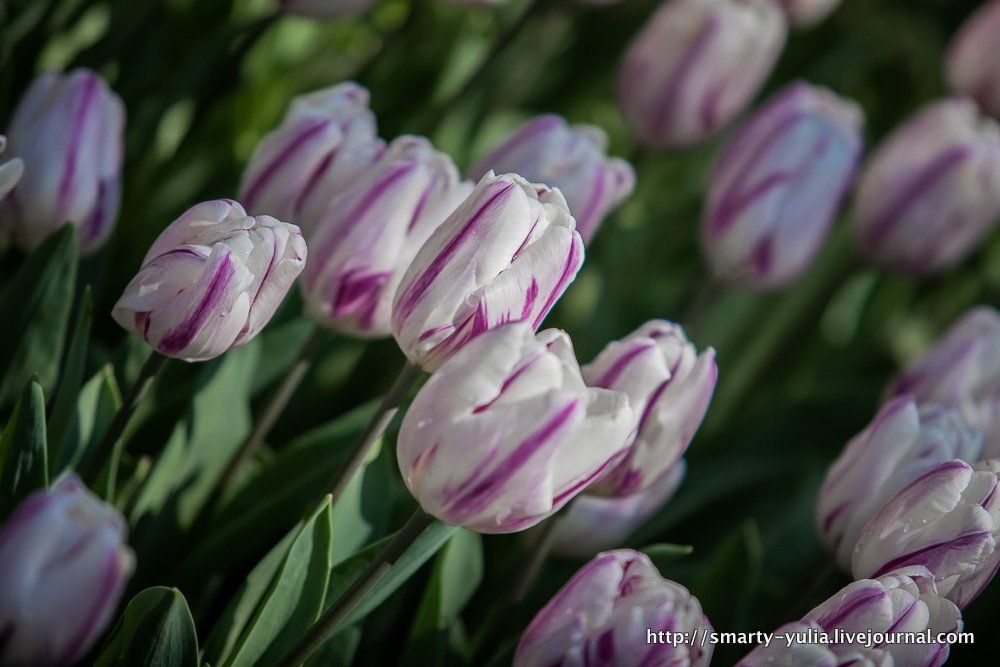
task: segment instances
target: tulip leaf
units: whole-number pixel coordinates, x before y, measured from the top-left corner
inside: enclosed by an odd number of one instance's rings
[[[44,396],[40,384],[33,380],[28,383],[14,409],[0,440],[0,461],[2,465],[0,476],[0,519],[7,516],[21,500],[33,491],[48,486],[45,410]]]
[[[319,616],[323,609],[331,570],[332,540],[331,505],[329,495],[291,539],[285,539],[261,562],[260,571],[255,569],[234,604],[232,613],[226,612],[231,622],[229,636],[245,618],[244,627],[231,647],[224,645],[230,643],[223,639],[220,654],[212,657],[222,667],[242,667],[274,665],[291,646]]]
[[[95,662],[95,667],[129,667],[135,665],[158,667],[197,667],[199,663],[197,635],[193,619],[184,596],[176,588],[154,587],[141,591],[130,601]]]
[[[54,396],[48,424],[49,439],[53,444],[53,453],[62,443],[76,416],[78,399],[82,384],[93,314],[91,289],[88,285],[84,292],[72,330],[72,336],[60,376],[58,386]],[[65,469],[57,464],[54,473]],[[58,456],[52,457],[58,461]]]
[[[93,450],[97,445],[122,403],[122,397],[116,381],[113,368],[109,365],[105,365],[79,389],[75,404],[75,411],[67,422],[62,440],[52,439],[53,444],[54,474],[86,465]]]
[[[701,570],[690,589],[699,598],[705,613],[717,627],[735,631],[751,630],[748,626],[749,612],[761,579],[763,563],[763,548],[758,528],[754,520],[748,520],[734,531],[716,550]]]
[[[0,295],[0,311],[4,319],[0,332],[0,406],[9,404],[29,379],[36,376],[45,394],[51,394],[56,383],[66,330],[72,308],[77,266],[74,225],[64,225],[59,231],[51,236],[29,256]]]
[[[693,553],[694,547],[690,545],[683,545],[664,543],[657,543],[645,547],[639,550],[646,554],[662,574],[667,567],[676,561]]]
[[[448,659],[449,639],[462,637],[461,633],[455,631],[460,614],[481,583],[484,569],[481,538],[478,534],[464,529],[458,529],[436,557],[433,571],[411,629],[403,664],[421,665],[429,660],[432,664],[446,664],[453,661]],[[467,650],[467,645],[453,647],[461,654]]]

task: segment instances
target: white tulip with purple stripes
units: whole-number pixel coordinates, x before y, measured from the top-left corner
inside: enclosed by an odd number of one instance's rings
[[[936,580],[937,591],[963,608],[976,598],[996,572],[1000,557],[997,551],[997,541],[1000,534],[1000,495],[997,491],[1000,459],[989,459],[972,466],[959,460],[945,462],[923,474],[901,490],[867,523],[858,539],[852,558],[852,571],[855,578],[876,577],[910,566],[925,566]]]
[[[379,158],[384,150],[384,142],[376,136],[376,120],[369,107],[369,92],[358,84],[347,82],[298,97],[293,101],[279,127],[264,137],[244,171],[239,190],[239,199],[250,214],[271,216],[299,225],[307,234],[327,209],[332,199],[353,186],[359,176]]]
[[[396,451],[399,467],[407,487],[426,512],[447,523],[484,533],[506,533],[524,530],[556,512],[625,454],[632,415],[627,396],[619,392],[585,387],[567,334],[549,329],[535,335],[527,321],[503,325],[475,338],[441,366],[418,392],[400,427]]]
[[[417,252],[430,235],[472,190],[473,184],[461,181],[451,158],[435,150],[427,140],[419,137],[405,136],[395,140],[377,163],[357,178],[354,186],[336,197],[310,233],[310,261],[304,271],[300,285],[308,311],[324,325],[336,331],[366,338],[389,337],[392,300],[401,279]]]
[[[392,333],[410,361],[431,372],[457,350],[482,333],[507,322],[526,321],[536,330],[580,269],[584,256],[583,243],[562,193],[540,184],[533,184],[515,174],[495,176],[492,172],[483,177],[468,198],[435,230],[417,254],[399,285],[393,304]]]
[[[31,250],[66,223],[75,224],[81,254],[91,254],[103,245],[116,221],[119,208],[125,110],[121,100],[95,72],[79,69],[67,74],[48,72],[35,79],[17,106],[7,132],[8,154],[23,161],[23,173],[18,184],[0,202],[0,227],[8,229],[19,246]]]
[[[911,392],[919,401],[940,403],[960,410],[968,422],[984,431],[984,457],[1000,457],[1000,314],[992,306],[982,305],[970,309],[957,320],[933,347],[909,366],[889,387],[890,396]]]
[[[16,157],[5,162],[0,162],[0,201],[16,186],[20,179],[23,172],[23,160]],[[0,155],[4,152],[6,145],[6,137],[0,134]]]
[[[779,0],[779,4],[783,7],[790,23],[794,26],[800,28],[805,28],[815,25],[824,19],[838,7],[842,0]]]
[[[861,531],[870,519],[902,488],[925,472],[943,462],[958,458],[972,463],[979,459],[983,440],[981,430],[969,426],[957,411],[934,404],[918,405],[911,395],[902,395],[886,403],[868,427],[849,441],[840,456],[831,466],[821,487],[816,506],[816,527],[822,542],[834,555],[841,568],[849,572],[851,567],[851,557]]]
[[[944,271],[968,256],[1000,219],[1000,125],[979,113],[973,100],[956,98],[937,102],[928,106],[892,133],[877,150],[862,173],[853,211],[855,231],[866,254],[878,264],[911,274],[925,274]]]
[[[73,664],[82,659],[110,622],[134,567],[134,555],[126,543],[126,522],[119,512],[95,496],[74,475],[61,480],[52,489],[36,491],[25,499],[0,530],[0,570],[3,580],[0,590],[0,664],[39,667],[58,667]]]
[[[590,665],[612,665],[616,667],[706,667],[710,663],[714,647],[710,640],[712,628],[697,599],[684,586],[662,577],[645,553],[624,549],[601,553],[581,568],[536,615],[521,637],[513,662],[513,667],[586,667]],[[658,637],[661,632],[687,634],[687,641],[650,641],[650,635]]]
[[[367,9],[374,4],[376,0],[279,0],[282,11],[290,14],[317,19],[332,19],[359,13]]]
[[[854,176],[863,146],[862,133],[863,116],[859,106],[824,89],[798,81],[782,89],[746,122],[724,148],[714,166],[701,225],[702,246],[717,279],[758,290],[780,288],[793,282],[811,265],[819,251]]]
[[[1000,0],[991,0],[977,9],[961,28],[951,44],[946,60],[946,78],[951,89],[957,94],[973,98],[984,112],[1000,118],[1000,60],[997,56],[997,46],[1000,42]]]
[[[713,394],[718,374],[712,347],[701,353],[689,342],[681,326],[662,320],[651,320],[623,339],[609,343],[596,359],[582,368],[588,386],[618,390],[628,394],[635,418],[633,443],[626,458],[587,491],[599,495],[619,496],[633,494],[651,487],[676,464],[687,448],[705,415]]]
[[[786,20],[780,7],[772,0],[666,0],[628,47],[618,78],[618,100],[626,122],[641,142],[661,149],[690,146],[716,133],[745,109],[769,75],[783,47],[787,32]]]
[[[122,327],[140,336],[160,354],[190,361],[207,360],[248,342],[267,324],[305,264],[307,247],[297,227],[266,216],[248,216],[240,204],[231,200],[213,200],[192,207],[163,231],[149,250],[138,273],[129,284],[115,306],[112,315]]]
[[[948,644],[934,641],[939,635],[963,631],[961,613],[955,604],[940,596],[930,572],[921,567],[910,567],[880,577],[855,581],[809,612],[799,621],[787,624],[776,630],[770,646],[760,645],[738,663],[736,667],[760,667],[771,665],[795,667],[938,667],[947,660],[950,649]],[[867,633],[931,633],[932,642],[903,641],[903,634],[898,639],[866,647],[863,641],[832,641],[836,630],[856,636],[861,632],[866,639]],[[824,632],[831,641],[825,644],[819,638]]]
[[[516,173],[534,182],[544,183],[562,192],[576,221],[577,229],[586,243],[590,241],[605,216],[631,194],[635,186],[635,173],[631,165],[623,159],[607,157],[607,136],[601,128],[591,125],[570,125],[560,115],[546,114],[527,122],[481,160],[470,174],[476,181],[489,171]]]

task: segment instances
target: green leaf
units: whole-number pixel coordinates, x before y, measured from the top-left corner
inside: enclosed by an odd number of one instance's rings
[[[664,543],[656,543],[640,549],[640,551],[646,554],[652,561],[657,568],[662,572],[670,565],[676,561],[693,553],[694,547],[690,545],[683,545]]]
[[[84,292],[72,330],[72,338],[60,376],[58,388],[54,397],[48,425],[49,440],[54,444],[53,459],[58,460],[55,450],[63,441],[75,418],[85,365],[93,313],[91,289],[88,285]],[[54,471],[57,475],[63,468],[57,466]]]
[[[198,667],[198,645],[195,626],[185,598],[176,588],[154,587],[141,591],[129,603],[115,627],[95,663],[95,667],[130,667],[136,665],[151,667]]]
[[[265,666],[275,664],[301,635],[316,621],[323,609],[331,570],[332,535],[330,499],[329,495],[306,522],[288,548],[287,553],[268,588],[255,606],[253,614],[227,656],[220,656],[219,666],[240,667]],[[259,584],[273,567],[274,559],[265,558],[260,578],[249,589],[248,601],[259,589]],[[248,605],[244,603],[241,611],[245,611]],[[279,544],[278,549],[284,549],[284,544]],[[236,604],[243,602],[237,598]]]
[[[110,364],[103,367],[79,389],[76,399],[75,410],[64,431],[64,437],[60,440],[52,439],[53,444],[54,474],[84,466],[122,404],[121,394],[112,368]]]
[[[354,627],[341,632],[323,644],[305,663],[306,667],[350,667],[353,663],[361,639],[362,633],[360,628]]]
[[[14,276],[0,297],[0,311],[4,319],[0,332],[0,406],[8,404],[34,375],[46,394],[51,394],[58,376],[58,367],[73,301],[77,263],[74,226],[66,224],[32,253]]]
[[[333,523],[334,537],[333,566],[353,555],[383,532],[389,515],[391,498],[389,493],[393,480],[390,461],[391,455],[383,448],[381,439],[369,455],[361,472],[354,476],[333,508]]]
[[[0,476],[0,519],[7,516],[21,500],[33,491],[48,486],[45,410],[44,396],[39,382],[31,381],[25,388],[0,439],[0,459],[3,467]]]
[[[483,556],[481,538],[477,533],[460,529],[451,538],[436,558],[434,569],[411,629],[404,664],[420,665],[429,661],[433,664],[446,664],[450,638],[455,634],[451,632],[452,627],[459,619],[460,614],[481,583],[483,574]],[[467,646],[456,646],[456,650],[461,654],[466,655]]]
[[[753,520],[748,520],[724,541],[705,565],[691,587],[692,592],[698,597],[706,614],[716,627],[734,631],[748,630],[749,612],[760,583],[763,564],[763,549],[757,525]]]

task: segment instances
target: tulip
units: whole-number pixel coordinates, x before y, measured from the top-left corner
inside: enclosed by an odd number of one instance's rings
[[[827,17],[840,4],[841,0],[779,0],[790,23],[794,26],[802,28],[813,26]]]
[[[622,340],[609,343],[596,359],[582,369],[588,386],[612,389],[627,393],[636,420],[633,426],[634,437],[628,456],[588,491],[600,495],[620,496],[633,494],[651,487],[676,464],[690,443],[706,412],[716,384],[717,372],[714,349],[710,348],[700,354],[688,340],[680,326],[663,320],[651,320]]]
[[[486,533],[506,533],[526,529],[557,511],[612,464],[625,452],[633,414],[623,393],[585,387],[568,336],[562,332],[550,329],[535,336],[528,322],[515,322],[484,333],[462,348],[439,368],[420,390],[406,414],[398,435],[397,456],[404,481],[425,512],[447,523]]]
[[[607,137],[601,128],[590,125],[568,125],[565,119],[556,115],[542,115],[525,124],[480,161],[479,165],[470,172],[476,181],[489,171],[516,173],[534,182],[544,183],[562,192],[576,221],[578,230],[585,242],[589,241],[606,215],[631,194],[635,185],[635,174],[631,165],[623,159],[606,157]]]
[[[983,430],[985,434],[984,455],[990,457],[1000,456],[1000,313],[990,306],[978,306],[965,313],[927,353],[913,363],[889,387],[890,396],[911,392],[919,401],[940,403],[959,409],[969,423]]]
[[[308,233],[335,196],[352,188],[358,176],[370,167],[382,154],[385,145],[376,135],[376,120],[369,108],[369,92],[358,84],[347,82],[299,97],[293,101],[280,126],[264,137],[245,169],[239,189],[239,199],[251,214],[272,216],[295,223]]]
[[[997,489],[1000,459],[991,459],[972,466],[959,460],[945,462],[925,473],[898,492],[865,526],[856,544],[852,558],[852,571],[855,578],[877,577],[909,566],[919,565],[927,568],[934,577],[939,593],[963,607],[973,600],[996,571],[997,558],[994,554],[1000,529],[1000,494]]]
[[[359,13],[367,9],[374,4],[375,0],[279,0],[282,11],[289,14],[318,19],[332,19]]]
[[[108,625],[134,567],[134,555],[126,543],[126,521],[116,510],[95,496],[74,476],[68,476],[49,489],[33,492],[14,512],[0,531],[0,570],[3,574],[3,583],[0,587],[0,664],[42,667],[73,664],[83,657]]]
[[[965,99],[950,99],[930,105],[894,132],[876,152],[862,174],[854,207],[855,230],[862,246],[871,259],[884,266],[915,274],[939,272],[957,264],[969,254],[1000,218],[1000,125],[977,114],[974,103]]]
[[[9,228],[17,245],[30,250],[68,222],[77,226],[80,252],[85,255],[94,252],[106,241],[118,215],[125,115],[122,101],[95,72],[79,69],[68,74],[44,73],[32,83],[16,108],[8,130],[9,152],[23,161],[23,173],[18,184],[3,200],[0,210],[0,226]]]
[[[427,140],[416,137],[401,137],[393,142],[381,160],[359,178],[353,187],[337,196],[317,223],[310,240],[311,260],[304,271],[301,286],[308,311],[321,322],[334,330],[366,338],[384,337],[390,334],[391,302],[404,272],[425,240],[471,191],[472,185],[459,180],[458,172],[448,156],[434,150]]]
[[[682,458],[652,486],[644,491],[623,497],[605,497],[583,493],[557,518],[552,535],[552,553],[570,557],[589,557],[599,552],[621,546],[629,536],[668,502],[682,482],[686,467],[686,462]]]
[[[513,667],[612,665],[619,667],[637,667],[641,665],[684,665],[692,667],[706,667],[710,662],[714,646],[707,639],[713,630],[697,598],[681,585],[663,578],[645,554],[625,549],[601,553],[580,569],[536,615],[521,637],[513,661]],[[689,633],[688,641],[675,642],[660,640],[659,633]]]
[[[457,350],[483,332],[510,321],[527,321],[536,329],[575,276],[583,262],[583,244],[560,191],[530,183],[515,174],[496,176],[490,173],[482,179],[467,199],[435,230],[417,254],[400,283],[394,299],[391,323],[392,333],[410,361],[431,372]]]
[[[787,31],[786,21],[779,6],[771,0],[667,0],[628,47],[618,80],[618,99],[625,119],[640,141],[653,147],[669,148],[690,146],[715,133],[745,109],[769,75],[782,49]]]
[[[961,28],[951,45],[946,60],[946,77],[950,87],[955,93],[975,99],[985,113],[1000,117],[1000,60],[997,56],[997,45],[1000,41],[1000,0],[995,0],[985,4],[971,16]]]
[[[982,447],[982,431],[969,426],[957,411],[931,404],[920,407],[911,395],[903,395],[889,401],[879,412],[869,426],[851,440],[829,470],[820,491],[816,508],[816,526],[822,542],[836,557],[838,564],[846,571],[850,571],[852,553],[863,527],[896,493],[919,476],[943,462],[958,458],[971,462],[978,460]]]
[[[774,96],[744,124],[722,153],[713,170],[706,211],[701,226],[703,246],[717,278],[755,289],[770,289],[785,286],[797,279],[810,265],[820,249],[852,179],[864,145],[861,134],[862,114],[857,105],[821,88],[796,82]]]
[[[306,246],[297,227],[266,216],[248,217],[241,205],[231,200],[215,200],[193,206],[163,231],[149,250],[138,273],[129,284],[115,306],[112,315],[123,328],[140,336],[160,354],[190,361],[207,360],[248,342],[267,324],[305,263]]]
[[[877,578],[854,581],[810,612],[801,621],[784,625],[776,631],[770,646],[760,645],[738,663],[737,667],[755,667],[765,665],[783,665],[789,667],[881,666],[936,667],[948,660],[949,648],[948,644],[892,641],[869,647],[863,646],[861,640],[851,644],[834,642],[834,630],[848,633],[923,633],[929,630],[935,639],[940,633],[961,632],[963,625],[957,606],[939,595],[930,572],[921,567],[912,567]],[[824,633],[829,641],[820,639]]]

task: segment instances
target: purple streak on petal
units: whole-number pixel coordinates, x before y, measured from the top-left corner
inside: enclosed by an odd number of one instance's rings
[[[498,149],[487,155],[473,173],[473,178],[478,180],[488,171],[504,163],[509,154],[514,151],[521,149],[524,144],[535,139],[538,135],[543,135],[553,130],[557,130],[564,125],[563,119],[556,115],[543,115],[524,125],[509,138]]]
[[[227,255],[223,259],[209,287],[198,306],[183,322],[162,337],[157,347],[158,351],[167,355],[178,354],[188,346],[217,308],[236,272],[231,257]]]
[[[824,530],[825,531],[829,530],[836,519],[839,516],[849,507],[849,501],[845,501],[836,506],[825,518],[822,525]]]
[[[898,615],[896,619],[886,631],[888,633],[895,632],[904,622],[917,607],[918,603],[923,604],[918,598],[911,598],[908,602],[906,608],[902,613]]]
[[[654,134],[661,134],[670,123],[677,100],[680,99],[680,90],[683,86],[692,69],[702,61],[702,53],[709,45],[719,28],[719,18],[715,16],[710,16],[698,31],[691,43],[687,48],[681,60],[671,73],[664,88],[659,92],[659,103],[655,112],[652,126]]]
[[[537,280],[533,277],[525,296],[525,301],[522,308],[520,319],[523,320],[527,319],[530,315],[533,309],[539,290]]]
[[[273,231],[269,230],[271,245],[271,256],[267,268],[255,293],[250,303],[250,313],[252,314],[257,301],[261,292],[267,284],[270,275],[278,259],[278,244]],[[246,333],[249,329],[251,317],[248,317],[247,323],[243,328],[242,333]]]
[[[378,303],[378,297],[392,275],[392,272],[363,273],[361,269],[347,272],[336,277],[338,284],[331,307],[331,314],[336,317],[341,317],[353,313],[359,314],[359,324],[366,329],[371,326]]]
[[[281,152],[264,167],[258,177],[247,188],[242,198],[245,208],[252,212],[255,202],[261,191],[300,150],[307,145],[309,140],[326,129],[330,125],[331,121],[325,118],[314,118],[303,124],[304,126],[285,146]]]
[[[80,601],[90,607],[84,623],[70,641],[66,643],[64,652],[55,660],[56,664],[72,664],[81,657],[101,629],[98,624],[105,621],[107,609],[117,603],[124,582],[125,574],[118,549],[110,549],[105,557],[105,564],[96,600]]]
[[[512,255],[510,262],[513,263],[528,244],[529,241],[541,218],[541,213],[535,219],[527,234],[525,236],[522,242]]]
[[[572,211],[577,221],[577,230],[587,242],[592,235],[600,222],[601,210],[606,199],[606,191],[608,187],[608,168],[603,164],[599,164],[595,170],[594,181],[590,189],[590,195],[586,204],[582,207],[580,212]]]
[[[339,151],[339,146],[329,151],[320,161],[310,175],[304,186],[294,201],[292,209],[296,218],[296,222],[301,222],[299,220],[302,208],[329,169]]]
[[[954,537],[944,542],[929,545],[918,550],[899,556],[884,564],[872,577],[877,577],[888,574],[901,567],[909,565],[923,565],[933,572],[948,555],[951,551],[964,549],[981,543],[985,544],[992,534],[988,531],[978,531]]]
[[[417,341],[422,342],[442,331],[454,329],[455,325],[451,323],[447,323],[433,328],[423,332],[418,336]]]
[[[854,598],[834,610],[832,615],[825,615],[815,620],[822,628],[828,632],[844,623],[849,617],[858,611],[863,606],[877,602],[888,596],[885,590],[881,585],[874,585],[867,588],[865,592],[856,594]]]
[[[68,208],[68,200],[73,189],[78,165],[80,150],[92,107],[97,100],[100,80],[95,74],[87,73],[82,76],[84,80],[77,107],[75,109],[70,130],[70,139],[58,188],[56,208],[60,216],[65,216]]]
[[[573,279],[582,261],[582,241],[578,234],[574,234],[571,243],[567,259],[560,277],[555,286],[548,296],[542,308],[535,317],[532,323],[533,328],[537,329],[555,303]]]
[[[561,507],[563,503],[575,496],[581,490],[589,486],[609,470],[620,463],[622,459],[628,451],[626,447],[614,453],[589,475],[555,496],[553,500],[553,507]]]
[[[614,362],[600,378],[591,386],[606,388],[610,389],[621,374],[636,358],[648,351],[656,348],[656,344],[651,342],[642,342],[637,345],[614,361]]]
[[[537,353],[530,356],[515,368],[513,372],[503,381],[499,390],[496,396],[486,403],[476,406],[473,410],[473,414],[481,413],[493,405],[515,381],[537,361],[542,358],[542,353]]]

